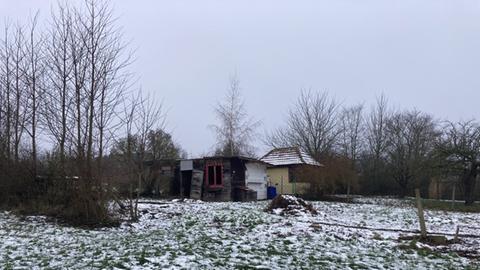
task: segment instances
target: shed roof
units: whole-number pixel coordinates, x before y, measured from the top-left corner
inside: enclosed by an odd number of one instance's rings
[[[323,166],[307,153],[298,147],[290,147],[286,148],[277,148],[272,150],[260,159],[262,161],[270,164],[276,166],[300,165],[304,165]]]
[[[238,155],[233,156],[219,155],[214,155],[212,156],[206,156],[198,158],[195,158],[181,159],[181,161],[184,160],[203,160],[222,159],[237,159],[242,160],[248,162],[262,163],[262,164],[266,162],[256,158]]]

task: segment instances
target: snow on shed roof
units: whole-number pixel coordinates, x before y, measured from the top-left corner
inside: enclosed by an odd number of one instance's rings
[[[302,164],[318,166],[323,166],[314,159],[307,153],[297,147],[289,147],[287,148],[278,148],[272,150],[260,159],[261,161],[277,166],[295,165]]]

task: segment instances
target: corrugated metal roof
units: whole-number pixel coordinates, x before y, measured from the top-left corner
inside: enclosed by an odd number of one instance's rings
[[[280,148],[274,149],[268,153],[263,157],[260,160],[275,166],[279,166],[294,165],[302,164],[318,166],[323,166],[314,159],[307,153],[297,147],[289,147],[287,148]]]

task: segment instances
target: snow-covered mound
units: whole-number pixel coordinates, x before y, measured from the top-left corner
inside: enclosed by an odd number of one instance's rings
[[[306,213],[309,214],[317,214],[317,212],[311,203],[309,203],[302,199],[291,195],[277,195],[272,201],[264,211],[272,213],[279,215],[298,215]]]

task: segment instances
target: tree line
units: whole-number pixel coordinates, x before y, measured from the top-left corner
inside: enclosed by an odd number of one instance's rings
[[[157,155],[179,156],[181,149],[164,129],[164,117],[161,106],[135,86],[134,75],[129,68],[133,58],[108,2],[88,0],[76,7],[65,2],[59,3],[45,22],[40,24],[38,12],[26,24],[6,22],[0,42],[0,204],[20,205],[34,209],[35,205],[58,206],[55,213],[83,223],[108,221],[107,206],[113,195],[110,183],[120,173],[144,181],[141,164],[153,153]],[[127,170],[117,170],[127,164],[136,163]]]
[[[266,136],[265,143],[271,147],[298,146],[325,165],[314,184],[320,193],[345,191],[349,194],[354,185],[357,192],[363,194],[393,194],[403,196],[412,195],[414,188],[419,186],[425,193],[432,179],[453,178],[462,189],[466,205],[475,201],[476,184],[480,158],[480,124],[475,120],[461,121],[455,122],[437,119],[432,115],[415,109],[407,110],[395,110],[388,106],[387,98],[383,95],[378,98],[375,105],[368,110],[362,103],[345,107],[325,93],[310,91],[302,91],[297,101],[288,113],[285,125],[273,131]]]
[[[424,194],[428,192],[429,185],[433,180],[452,179],[450,186],[459,186],[466,204],[471,204],[475,201],[477,176],[480,166],[480,125],[476,119],[455,122],[438,119],[432,115],[416,109],[406,110],[392,109],[384,95],[379,96],[374,105],[367,109],[364,104],[344,105],[334,99],[324,92],[308,91],[301,91],[297,101],[291,106],[283,125],[265,135],[262,142],[270,148],[276,148],[298,146],[325,166],[320,169],[303,170],[303,178],[311,183],[311,198],[318,198],[326,194],[345,193],[349,195],[352,191],[366,195],[398,195],[402,197],[413,194],[414,188],[420,188]],[[224,98],[216,106],[214,110],[218,123],[211,126],[217,138],[213,153],[228,156],[240,155],[255,157],[254,137],[258,137],[257,130],[261,123],[248,115],[242,95],[239,81],[236,76],[231,79]]]

